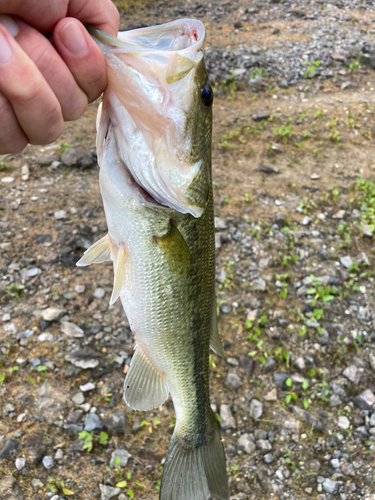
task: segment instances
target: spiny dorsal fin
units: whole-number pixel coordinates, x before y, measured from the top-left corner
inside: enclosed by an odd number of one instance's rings
[[[110,305],[113,305],[119,296],[122,289],[124,285],[125,277],[125,258],[126,252],[123,244],[120,243],[114,265],[114,285],[110,301]]]
[[[169,232],[162,237],[154,236],[155,240],[162,250],[171,270],[177,277],[182,278],[186,277],[189,273],[192,266],[192,258],[188,247],[183,237],[178,229],[171,220],[171,226]]]
[[[81,259],[77,262],[76,266],[87,266],[94,263],[100,263],[111,260],[112,252],[112,245],[111,240],[108,234],[102,238],[85,251]]]
[[[210,348],[218,355],[224,359],[225,355],[220,338],[219,337],[217,322],[217,304],[216,297],[214,297],[211,324],[211,325]]]
[[[161,406],[168,397],[169,391],[163,374],[156,369],[149,359],[140,344],[136,349],[132,359],[130,368],[125,380],[124,387],[124,398],[127,405],[133,409],[143,411],[148,411]]]

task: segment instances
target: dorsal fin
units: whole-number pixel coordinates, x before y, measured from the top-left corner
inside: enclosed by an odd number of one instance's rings
[[[90,248],[86,250],[81,258],[76,265],[81,267],[82,266],[87,266],[94,263],[101,263],[112,259],[112,243],[110,238],[108,234],[93,244]]]
[[[119,296],[122,289],[124,285],[125,277],[125,261],[126,251],[124,245],[120,243],[114,265],[114,285],[110,301],[110,305],[113,305]]]
[[[217,304],[216,297],[214,297],[211,324],[211,325],[210,348],[218,355],[224,359],[225,355],[220,338],[219,337],[217,322]]]
[[[138,345],[132,359],[130,368],[125,380],[124,387],[124,397],[125,401],[130,408],[142,411],[148,411],[157,407],[161,406],[168,397],[169,391],[165,380],[165,376],[155,368],[140,345]]]
[[[178,229],[171,219],[170,224],[170,229],[168,233],[162,237],[154,236],[155,240],[162,250],[171,270],[177,277],[182,278],[186,277],[189,273],[192,266],[192,258],[188,247],[183,237]]]

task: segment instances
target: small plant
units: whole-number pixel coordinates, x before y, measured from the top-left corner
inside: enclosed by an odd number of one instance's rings
[[[324,110],[320,109],[316,111],[314,115],[314,119],[317,119],[323,117],[325,113]]]
[[[288,123],[284,124],[279,127],[275,128],[274,132],[278,138],[279,138],[285,142],[285,144],[289,140],[293,138],[294,138],[295,134],[294,130],[292,129],[290,121],[292,120],[289,116]]]
[[[49,476],[48,481],[46,487],[50,492],[54,494],[58,492],[63,492],[61,493],[67,496],[70,496],[75,494],[74,492],[66,488],[63,481],[57,480]]]
[[[106,445],[108,441],[108,436],[109,435],[104,432],[100,432],[100,436],[96,436],[91,432],[85,431],[81,431],[78,436],[78,438],[84,441],[83,446],[83,450],[87,450],[89,454],[92,450],[96,441],[98,443],[101,445]]]
[[[310,64],[307,60],[303,62],[303,65],[308,67],[303,71],[303,74],[306,79],[311,79],[315,76],[317,68],[320,66],[320,61],[318,60],[310,62]]]
[[[266,77],[268,73],[266,68],[258,68],[254,70],[250,73],[250,78],[254,79],[255,78],[258,76],[261,77]]]
[[[358,59],[355,59],[355,60],[350,63],[349,62],[348,68],[349,72],[354,73],[360,70],[361,69],[361,65]]]
[[[24,288],[24,286],[22,285],[18,285],[14,283],[12,283],[8,285],[6,289],[7,291],[7,297],[15,298],[19,298],[21,293]]]

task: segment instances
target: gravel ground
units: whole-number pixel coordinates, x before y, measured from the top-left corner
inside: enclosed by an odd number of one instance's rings
[[[232,500],[289,499],[351,500],[375,498],[375,383],[374,240],[375,222],[374,145],[375,119],[372,60],[373,2],[281,2],[242,3],[164,3],[140,6],[121,20],[124,27],[151,23],[154,17],[167,20],[183,16],[199,17],[208,24],[207,57],[215,85],[213,168],[215,199],[219,326],[227,359],[210,358],[212,407],[218,416],[225,444]],[[154,412],[131,412],[122,401],[123,384],[135,343],[119,302],[108,307],[113,278],[110,264],[79,268],[74,265],[87,247],[107,233],[98,186],[94,131],[96,106],[92,104],[83,118],[67,126],[59,142],[46,148],[29,147],[21,154],[0,158],[0,309],[0,500],[28,500],[157,499],[162,464],[175,423],[171,400]],[[320,62],[309,71],[303,60]]]

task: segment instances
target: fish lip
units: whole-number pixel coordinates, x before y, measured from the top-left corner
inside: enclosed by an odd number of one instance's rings
[[[165,54],[166,49],[159,49],[155,47],[142,45],[139,43],[132,43],[131,36],[127,36],[128,33],[144,34],[146,35],[153,31],[155,28],[162,29],[167,26],[170,28],[176,26],[191,26],[195,25],[196,31],[192,33],[195,38],[196,36],[196,41],[181,49],[169,50],[167,52],[177,52],[182,55],[193,50],[198,51],[202,49],[205,41],[206,35],[204,24],[199,20],[187,18],[183,18],[170,22],[148,27],[144,27],[132,30],[118,31],[118,38],[98,29],[89,24],[85,24],[85,26],[90,35],[97,41],[112,46],[110,47],[128,48],[129,52],[149,52]]]

